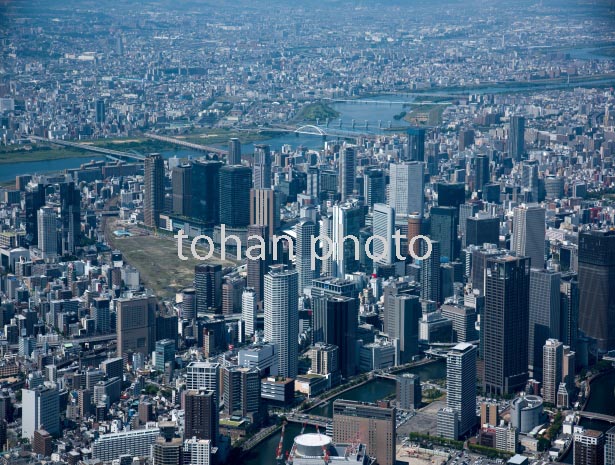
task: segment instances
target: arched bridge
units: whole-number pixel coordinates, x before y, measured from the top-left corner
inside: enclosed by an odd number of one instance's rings
[[[327,132],[321,128],[317,126],[313,125],[306,125],[299,127],[293,132],[300,134],[305,134],[326,136]]]

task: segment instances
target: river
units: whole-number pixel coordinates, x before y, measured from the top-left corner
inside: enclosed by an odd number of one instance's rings
[[[337,396],[324,405],[311,410],[311,414],[332,417],[332,410],[333,400],[340,398],[342,399],[369,402],[374,402],[385,398],[395,392],[395,381],[378,378]],[[271,436],[262,442],[250,452],[243,464],[248,465],[273,465],[280,437],[279,433]],[[422,381],[441,379],[446,377],[446,361],[442,359],[431,364],[410,369],[406,371],[420,376]],[[301,426],[296,424],[289,424],[286,429],[283,448],[284,452],[291,449],[294,437],[300,433]],[[308,426],[305,432],[314,432],[314,427]]]

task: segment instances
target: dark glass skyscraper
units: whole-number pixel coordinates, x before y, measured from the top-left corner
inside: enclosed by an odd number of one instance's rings
[[[346,200],[352,196],[355,188],[356,166],[356,149],[352,146],[345,146],[340,150],[339,159],[339,170],[340,174],[339,178],[340,186],[339,190],[341,194],[341,199]]]
[[[220,223],[225,224],[227,228],[246,227],[250,221],[250,190],[252,187],[252,172],[249,167],[241,166],[225,166],[220,169],[219,199],[220,203]]]
[[[241,165],[241,141],[237,138],[231,138],[229,141],[229,145],[227,159],[227,165]]]
[[[457,257],[458,253],[457,227],[458,215],[457,208],[450,207],[433,207],[430,212],[431,220],[431,228],[430,237],[435,241],[440,242],[440,251],[441,257],[445,257],[452,261]]]
[[[154,228],[158,228],[160,221],[160,215],[164,207],[164,162],[161,154],[152,154],[145,158],[144,167],[144,221],[145,225]]]
[[[179,215],[188,217],[192,216],[192,208],[193,204],[192,197],[193,188],[192,185],[192,167],[190,164],[186,163],[173,168],[172,173],[172,187],[173,213]]]
[[[485,216],[481,217],[471,217],[466,220],[466,225],[465,246],[473,245],[477,245],[479,246],[485,243],[495,244],[499,244],[499,229],[500,223],[499,218]]]
[[[490,166],[489,157],[485,155],[478,155],[475,160],[475,182],[474,191],[482,191],[484,185],[490,182]]]
[[[33,189],[26,191],[25,196],[26,231],[26,240],[29,245],[38,245],[38,218],[37,214],[39,209],[45,205],[45,186],[42,184],[38,184]]]
[[[221,309],[221,296],[222,274],[222,269],[221,265],[200,264],[195,266],[194,288],[196,292],[197,312],[210,312],[219,313]]]
[[[509,156],[516,162],[520,162],[524,154],[525,148],[524,140],[525,122],[525,118],[522,116],[512,116],[510,122],[510,126],[508,142],[508,146]]]
[[[586,335],[596,340],[599,350],[604,351],[615,349],[615,231],[590,231],[581,233],[579,237],[579,251],[578,262],[580,307],[579,312],[579,327]]]
[[[268,228],[266,225],[250,225],[247,232],[248,238],[247,248],[259,246],[260,242],[257,238],[250,239],[250,236],[256,236],[262,238],[265,242],[265,259],[256,258],[254,259],[247,258],[247,287],[254,289],[258,306],[262,308],[263,304],[264,288],[264,277],[267,271],[270,260],[270,250]],[[252,256],[257,255],[257,248],[250,252]]]
[[[421,299],[430,300],[436,302],[438,302],[440,295],[440,243],[436,241],[432,241],[432,253],[428,258],[421,260]],[[424,256],[427,252],[427,247],[425,241],[420,240],[420,252],[419,256]]]
[[[484,354],[485,364],[483,385],[487,395],[497,395],[512,394],[524,388],[528,378],[528,356],[529,295],[530,275],[530,259],[526,257],[503,256],[488,259],[485,271],[485,301],[484,322],[481,322],[481,331],[484,331]]]
[[[411,161],[417,161],[421,162],[425,161],[424,159],[425,143],[425,129],[413,127],[407,130],[408,142],[408,150],[406,160]]]
[[[369,168],[364,171],[364,193],[365,205],[371,208],[377,203],[386,203],[386,178],[383,170],[379,168]]]
[[[453,207],[456,209],[465,202],[465,185],[462,183],[437,183],[436,187],[438,195],[438,206],[443,207]]]
[[[192,166],[192,203],[193,201],[192,212],[193,216],[208,224],[219,224],[220,194],[220,185],[219,172],[223,164],[218,161],[206,161],[196,160]]]

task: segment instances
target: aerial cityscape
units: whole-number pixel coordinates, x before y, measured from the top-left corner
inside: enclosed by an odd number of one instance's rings
[[[0,0],[0,465],[57,464],[82,465],[475,465],[615,465],[615,0],[324,0],[184,1]]]

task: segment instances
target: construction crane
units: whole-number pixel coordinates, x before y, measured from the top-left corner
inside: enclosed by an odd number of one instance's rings
[[[328,464],[330,461],[329,449],[328,448],[324,443],[322,447],[324,460],[325,465],[329,465]],[[318,426],[316,426],[316,430],[319,437],[319,439],[321,435]]]
[[[283,459],[283,442],[286,424],[285,420],[282,425],[280,439],[276,453],[276,459],[279,464]]]
[[[294,456],[296,449],[296,443],[293,443],[293,445],[287,457],[287,462],[288,464],[292,464],[294,457]],[[303,435],[307,423],[305,422],[304,422],[301,430],[300,435]]]

